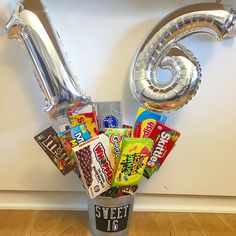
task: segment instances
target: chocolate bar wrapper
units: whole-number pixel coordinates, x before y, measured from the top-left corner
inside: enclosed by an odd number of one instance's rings
[[[90,112],[88,113],[78,114],[74,114],[68,117],[69,120],[72,126],[73,127],[81,123],[84,123],[89,133],[90,137],[94,137],[98,135],[99,134],[97,121],[97,117],[96,112]]]
[[[153,133],[155,133],[156,138],[153,150],[151,155],[148,160],[146,167],[145,166],[144,176],[149,179],[154,173],[154,172],[158,170],[168,156],[170,152],[173,148],[174,147],[176,142],[180,136],[179,132],[167,126],[160,122],[159,123],[158,121],[153,130]]]
[[[115,158],[115,165],[116,165],[119,159],[120,155],[122,140],[125,138],[130,138],[131,136],[131,129],[114,129],[110,128],[106,130],[105,134],[108,136],[110,144],[111,149]]]
[[[71,160],[64,148],[55,130],[51,127],[50,127],[45,130],[39,134],[34,137],[34,138],[44,151],[47,155],[60,171],[64,176],[75,168],[76,164],[73,159]]]
[[[133,126],[125,124],[123,124],[123,129],[131,129],[132,131],[133,127]]]
[[[90,197],[93,198],[97,196],[111,188],[112,179],[114,174],[114,158],[111,151],[108,137],[104,134],[102,134],[93,138],[86,142],[85,142],[78,146],[73,148],[74,153],[75,153],[79,169],[83,183],[87,190]]]
[[[116,198],[121,197],[123,197],[129,195],[135,195],[133,194],[137,191],[138,187],[139,186],[136,185],[132,186],[128,186],[118,187],[118,192],[117,190]]]
[[[122,113],[121,102],[97,102],[99,103],[95,103],[97,112],[98,120],[98,126],[100,131],[104,131],[104,133],[107,128],[122,128]]]
[[[65,149],[71,160],[72,161],[75,163],[76,162],[75,157],[75,155],[72,149],[72,148],[77,146],[81,143],[90,139],[90,136],[84,124],[81,123],[81,124],[75,126],[69,129],[64,131],[59,134],[59,137]]]
[[[121,155],[118,165],[117,169],[114,176],[112,185],[113,187],[120,186],[138,185],[141,179],[147,162],[152,150],[154,141],[148,138],[138,139],[132,138],[128,138],[123,140],[122,144]]]
[[[143,108],[139,108],[137,113],[136,118],[135,124],[133,128],[133,134],[132,134],[134,138],[152,138],[155,142],[156,137],[151,137],[150,134],[158,121],[164,123],[166,122],[167,118],[166,116],[158,114],[158,113],[147,110]]]
[[[108,190],[105,192],[101,194],[101,196],[114,198],[123,197],[129,195],[134,195],[135,191],[136,192],[138,188],[137,184],[136,186],[127,186],[117,187],[113,187]]]

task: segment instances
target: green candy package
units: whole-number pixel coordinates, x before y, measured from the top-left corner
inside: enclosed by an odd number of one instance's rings
[[[114,176],[112,185],[113,187],[133,185],[138,185],[142,177],[147,162],[152,150],[154,142],[151,139],[147,138],[125,138],[122,143],[120,159]]]

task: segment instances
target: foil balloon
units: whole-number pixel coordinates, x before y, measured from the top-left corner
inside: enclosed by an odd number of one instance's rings
[[[7,33],[9,38],[16,38],[21,42],[26,50],[34,68],[34,71],[39,83],[46,101],[46,105],[44,110],[48,113],[49,118],[56,119],[65,116],[66,112],[75,107],[83,108],[85,106],[91,103],[90,98],[86,96],[80,89],[76,77],[71,70],[70,65],[63,51],[58,35],[54,30],[48,18],[45,8],[40,0],[23,0],[18,2],[10,19],[6,26]]]
[[[148,109],[161,113],[174,111],[180,108],[187,103],[195,95],[201,80],[201,69],[197,59],[193,56],[192,52],[188,50],[178,42],[189,35],[198,33],[209,34],[219,40],[235,36],[235,10],[228,6],[224,5],[219,2],[214,3],[203,3],[186,6],[170,14],[157,24],[144,41],[138,51],[132,66],[130,84],[131,90],[134,96],[140,104]],[[158,69],[169,69],[172,75],[170,80],[166,81],[158,77]]]

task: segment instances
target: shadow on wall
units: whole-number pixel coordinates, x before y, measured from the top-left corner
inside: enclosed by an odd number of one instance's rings
[[[17,98],[16,96],[13,102],[13,99],[8,100],[15,103],[8,108],[12,107],[20,107],[25,108],[32,113],[33,117],[38,121],[38,118],[42,116],[43,110],[45,104],[43,96],[38,84],[37,79],[35,78],[29,58],[27,54],[20,43],[20,42],[14,39],[8,39],[3,29],[0,32],[0,40],[2,45],[0,49],[0,67],[4,68],[11,72],[7,77],[6,76],[1,77],[0,81],[6,85],[3,86],[8,86],[7,89],[9,91],[3,91],[9,95],[14,97],[11,89],[10,84],[14,82],[20,87],[21,93],[21,97],[22,95],[27,102],[28,103],[20,104],[17,102]],[[0,102],[0,104],[4,102],[4,103],[8,102],[7,96],[2,100]],[[10,81],[8,83],[4,82],[6,80]],[[7,106],[1,106],[6,107]]]

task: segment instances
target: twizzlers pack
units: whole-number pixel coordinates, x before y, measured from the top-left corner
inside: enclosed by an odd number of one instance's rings
[[[111,188],[111,184],[114,172],[114,157],[111,151],[108,137],[104,134],[102,134],[78,146],[73,148],[73,150],[76,155],[78,167],[80,171],[81,175],[81,179],[88,192],[90,197],[93,198],[99,195],[107,190]]]

